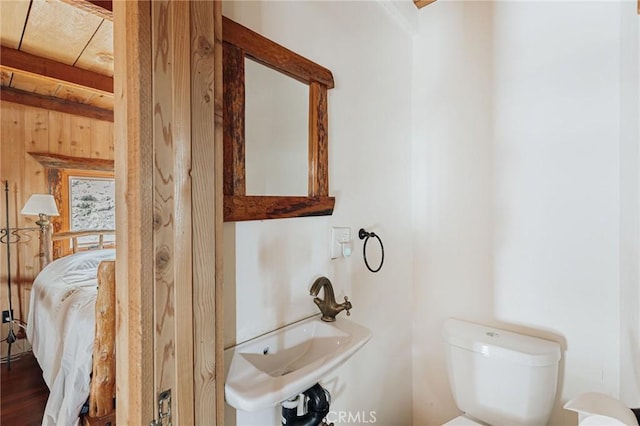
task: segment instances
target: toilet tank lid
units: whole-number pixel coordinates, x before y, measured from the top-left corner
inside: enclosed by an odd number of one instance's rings
[[[556,342],[477,324],[452,318],[445,321],[444,330],[445,338],[448,344],[482,354],[486,356],[506,359],[516,363],[532,366],[545,366],[555,364],[561,359],[560,345]]]

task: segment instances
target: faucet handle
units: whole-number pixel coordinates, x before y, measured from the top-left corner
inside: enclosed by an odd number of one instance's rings
[[[346,313],[347,316],[350,316],[350,309],[352,309],[352,305],[351,304],[348,300],[348,297],[346,296],[344,296],[344,301]]]

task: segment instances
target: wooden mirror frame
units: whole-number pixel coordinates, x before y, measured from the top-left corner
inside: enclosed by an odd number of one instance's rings
[[[335,198],[328,195],[328,132],[327,91],[334,87],[333,76],[329,70],[303,57],[223,16],[223,105],[224,221],[236,221],[331,215],[335,204]],[[291,77],[309,86],[309,139],[308,196],[263,196],[246,194],[245,159],[245,84],[244,61],[246,57]]]

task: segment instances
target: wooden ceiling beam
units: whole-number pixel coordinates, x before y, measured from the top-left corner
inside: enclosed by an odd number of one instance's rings
[[[428,5],[435,2],[437,0],[413,0],[416,7],[419,8],[419,9]]]
[[[79,9],[86,11],[106,20],[113,21],[112,4],[112,0],[60,0],[63,2],[71,5]]]
[[[0,91],[0,100],[40,108],[47,109],[74,115],[87,117],[110,122],[114,121],[114,116],[113,111],[95,107],[90,105],[69,101],[58,98],[40,95],[6,87],[2,87]]]
[[[8,71],[25,73],[37,78],[82,88],[88,88],[109,95],[113,95],[113,78],[100,74],[48,59],[37,56],[21,51],[0,45],[0,66],[7,69]]]

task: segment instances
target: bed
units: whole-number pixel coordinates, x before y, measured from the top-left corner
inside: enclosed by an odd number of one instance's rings
[[[96,250],[78,251],[50,262],[44,261],[45,265],[33,283],[27,325],[27,337],[43,372],[43,377],[50,390],[42,425],[76,425],[80,421],[86,425],[115,425],[115,249],[103,247],[103,237],[101,236]],[[104,235],[104,230],[95,232],[67,233],[53,236],[52,241],[89,235]],[[81,418],[79,417],[88,400],[88,413]],[[76,239],[72,247],[79,247]]]

